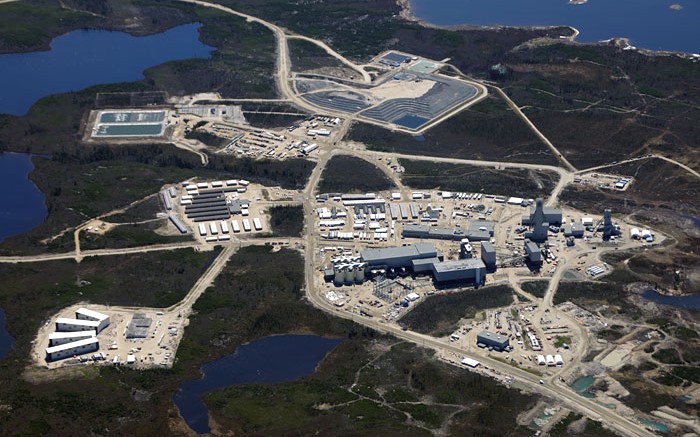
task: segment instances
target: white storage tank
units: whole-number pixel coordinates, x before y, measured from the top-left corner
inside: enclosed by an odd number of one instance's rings
[[[564,363],[562,356],[560,354],[556,354],[558,355],[555,355],[554,359],[557,366],[562,366]]]
[[[553,356],[548,354],[547,356],[546,354],[546,362],[548,366],[554,366],[556,363]]]
[[[641,238],[643,239],[647,239],[652,237],[652,234],[650,230],[646,229],[645,229],[641,231]]]
[[[537,355],[537,364],[541,366],[542,366],[546,365],[546,361],[544,355]]]
[[[635,227],[630,230],[630,237],[633,239],[639,239],[641,236],[641,231],[637,228]]]

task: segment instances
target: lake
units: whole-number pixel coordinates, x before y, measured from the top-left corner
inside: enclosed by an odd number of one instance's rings
[[[193,23],[176,27],[156,35],[136,37],[123,32],[80,30],[61,35],[51,41],[51,51],[0,55],[0,68],[2,79],[0,83],[0,113],[23,115],[37,100],[48,95],[84,89],[92,85],[134,81],[142,79],[144,70],[168,61],[210,57],[210,52],[216,49],[200,42],[198,31],[201,24]]]
[[[44,195],[28,177],[34,167],[31,160],[31,155],[25,154],[5,153],[0,155],[0,186],[10,187],[4,190],[3,201],[0,207],[0,243],[7,237],[26,232],[43,223],[47,215]]]
[[[0,307],[0,361],[2,361],[11,349],[14,343],[14,339],[9,333],[6,329],[6,317],[4,312]]]
[[[646,299],[659,304],[695,310],[700,310],[700,293],[681,296],[669,296],[661,294],[652,289],[648,289],[643,292],[642,296]]]
[[[201,366],[202,379],[184,382],[175,394],[173,400],[183,418],[190,428],[199,434],[210,433],[208,422],[208,409],[201,399],[202,395],[213,390],[239,384],[247,384],[276,383],[296,380],[313,373],[319,362],[343,340],[339,339],[329,339],[312,335],[281,335],[267,337],[241,346],[232,354]]]
[[[629,38],[632,45],[642,48],[693,53],[700,53],[700,2],[696,0],[592,0],[580,5],[569,4],[566,0],[410,0],[412,14],[418,18],[439,25],[458,25],[462,24],[523,26],[568,25],[576,28],[581,32],[576,41],[589,42],[605,40],[615,37]],[[675,10],[670,7],[678,3],[683,9]]]

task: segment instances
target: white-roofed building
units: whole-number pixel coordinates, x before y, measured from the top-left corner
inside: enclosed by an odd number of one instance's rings
[[[74,342],[88,338],[94,337],[96,333],[94,330],[87,330],[85,331],[63,332],[56,332],[49,334],[49,347],[52,347]]]
[[[99,350],[99,342],[96,336],[73,342],[46,348],[46,357],[47,361],[53,361],[77,355],[81,355]]]
[[[99,322],[97,329],[98,333],[108,326],[110,323],[110,317],[102,313],[85,308],[79,308],[76,312],[76,319],[81,320],[95,321]]]

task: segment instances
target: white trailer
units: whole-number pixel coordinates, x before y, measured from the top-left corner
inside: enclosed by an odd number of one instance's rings
[[[99,349],[99,343],[97,337],[90,337],[92,338],[87,338],[73,342],[46,348],[46,358],[48,361],[52,361],[96,351]]]
[[[307,146],[302,149],[302,153],[306,155],[308,155],[319,147],[318,144],[314,143]]]
[[[222,233],[227,234],[229,233],[229,230],[228,225],[226,221],[221,221],[220,224],[221,229]]]
[[[210,232],[212,235],[216,235],[218,234],[218,230],[217,226],[215,222],[210,222],[209,224]]]
[[[207,232],[206,227],[204,223],[199,223],[198,226],[200,236],[206,236],[207,234]]]
[[[251,230],[251,228],[250,223],[248,219],[243,219],[242,222],[243,228],[245,232],[250,232]]]
[[[240,227],[237,220],[232,220],[231,223],[232,229],[234,233],[239,233],[240,231]]]
[[[256,231],[262,231],[262,225],[260,219],[256,217],[256,218],[253,219],[253,224]]]

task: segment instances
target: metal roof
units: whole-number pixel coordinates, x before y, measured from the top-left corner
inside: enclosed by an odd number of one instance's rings
[[[481,243],[481,247],[482,251],[490,253],[495,252],[495,250],[492,244],[488,241],[484,241],[482,242]]]
[[[465,259],[445,261],[438,263],[434,263],[434,268],[436,272],[444,272],[477,269],[481,268],[485,269],[486,267],[484,263],[481,259],[473,258]]]
[[[370,262],[389,259],[412,257],[420,257],[426,255],[430,255],[435,256],[437,253],[435,247],[429,243],[418,243],[413,245],[405,246],[383,248],[369,249],[361,251],[360,254],[364,262]]]

